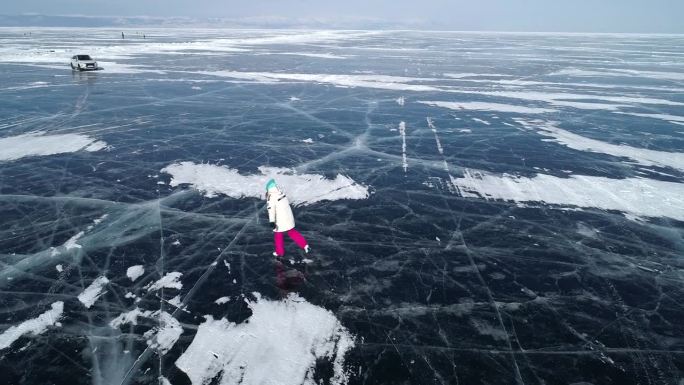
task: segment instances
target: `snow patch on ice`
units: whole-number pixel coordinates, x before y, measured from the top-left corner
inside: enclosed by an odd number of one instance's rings
[[[161,171],[172,175],[171,186],[187,184],[202,192],[209,198],[221,194],[236,198],[252,197],[263,198],[265,182],[273,177],[287,193],[290,202],[297,205],[305,205],[327,200],[356,199],[366,199],[369,195],[368,187],[359,184],[350,178],[339,174],[333,179],[328,179],[323,176],[315,174],[300,174],[290,169],[263,166],[258,168],[261,174],[251,175],[242,175],[237,170],[222,166],[189,162],[181,162],[165,167]]]
[[[684,171],[684,153],[659,151],[622,145],[612,144],[581,136],[559,128],[555,126],[555,123],[549,122],[530,121],[516,120],[529,129],[536,129],[539,134],[553,138],[554,141],[573,149],[584,151],[607,154],[612,156],[629,158],[642,165],[651,166],[670,167]]]
[[[619,77],[623,76],[628,77],[639,77],[664,80],[675,80],[679,81],[684,80],[684,74],[677,72],[654,71],[619,69],[609,69],[587,70],[576,68],[567,68],[549,74],[549,76],[563,76],[586,77],[601,77],[610,76]]]
[[[82,293],[78,295],[78,300],[83,303],[86,308],[90,308],[97,300],[100,296],[104,294],[102,291],[104,287],[110,281],[104,276],[100,276],[91,283]]]
[[[443,76],[454,79],[458,79],[476,77],[510,77],[514,75],[487,73],[444,73]]]
[[[0,161],[10,161],[33,156],[43,156],[81,151],[87,151],[92,152],[104,149],[107,145],[105,142],[99,141],[88,136],[79,134],[59,134],[49,135],[43,132],[35,132],[15,136],[0,138]]]
[[[103,222],[108,216],[108,214],[103,214],[102,216],[93,220],[93,222],[96,226],[97,225]]]
[[[406,125],[404,121],[402,121],[399,125],[399,130],[400,136],[402,140],[402,166],[405,174],[407,172],[408,166],[407,158],[406,153]]]
[[[64,243],[63,247],[67,250],[69,250],[77,248],[82,248],[82,246],[76,242],[79,238],[80,239],[84,234],[83,230],[73,236]]]
[[[25,334],[38,335],[44,332],[50,326],[52,326],[58,323],[62,316],[63,310],[63,302],[59,301],[51,304],[51,309],[41,314],[36,318],[27,320],[16,326],[12,326],[4,331],[0,336],[0,350],[8,348],[13,343]]]
[[[159,290],[163,288],[171,288],[180,290],[182,287],[182,283],[180,282],[180,278],[183,274],[179,272],[170,272],[160,279],[152,284],[148,285],[148,291],[154,291]]]
[[[226,296],[219,298],[216,300],[214,302],[219,305],[224,304],[230,301],[230,297]]]
[[[531,107],[505,104],[481,102],[454,102],[432,101],[418,101],[418,103],[425,104],[432,106],[446,108],[454,110],[468,110],[491,111],[511,113],[530,114],[538,114],[556,112],[554,109]]]
[[[63,266],[60,264],[56,265],[55,267],[58,273],[59,271],[60,273],[63,272]]]
[[[307,82],[312,82],[324,84],[330,84],[338,87],[351,88],[355,87],[380,89],[400,91],[415,91],[419,92],[432,91],[443,91],[443,89],[433,86],[418,84],[410,84],[415,82],[435,79],[426,79],[384,75],[348,74],[312,74],[290,73],[252,72],[224,71],[200,71],[199,74],[222,77],[266,83],[274,83],[282,81]]]
[[[678,116],[667,114],[652,114],[644,113],[622,112],[615,112],[617,113],[627,115],[656,119],[668,121],[668,122],[680,125],[684,125],[684,116]]]
[[[471,319],[471,323],[478,332],[482,335],[489,336],[496,340],[500,340],[505,341],[508,339],[508,335],[505,330],[498,327],[492,325],[488,322],[484,320]]]
[[[301,141],[308,144],[313,144],[314,142],[312,138],[308,138]]]
[[[557,93],[549,92],[527,91],[477,91],[472,93],[483,95],[544,102],[558,106],[567,106],[582,109],[615,110],[621,107],[644,104],[651,105],[659,105],[684,106],[684,103],[661,99],[636,96],[618,96],[612,95],[590,94]],[[604,103],[602,102],[609,102],[615,104]]]
[[[165,71],[155,69],[145,66],[129,64],[119,62],[101,61],[97,61],[100,68],[108,73],[123,74],[134,74],[147,73],[166,74]]]
[[[354,338],[331,312],[311,304],[292,292],[284,301],[272,301],[260,298],[256,292],[257,300],[248,304],[253,313],[246,323],[236,324],[224,319],[216,320],[211,316],[205,316],[206,321],[200,325],[192,343],[176,362],[176,366],[187,374],[193,385],[204,385],[220,375],[220,384],[225,385],[249,384],[314,385],[314,372],[317,359],[328,359],[333,365],[333,377],[329,380],[333,384],[347,383],[348,377],[344,367],[345,354],[354,346]]]
[[[151,311],[143,311],[136,307],[136,308],[130,311],[122,313],[114,319],[110,321],[109,325],[113,328],[117,328],[123,325],[128,324],[137,325],[137,321],[138,317],[149,317],[154,313]]]
[[[132,281],[134,281],[138,278],[144,274],[144,267],[141,265],[135,265],[128,268],[126,274],[128,278]]]
[[[182,304],[182,302],[180,296],[181,295],[178,295],[167,301],[170,305],[174,306],[177,308],[181,308]]]
[[[464,197],[468,197],[520,202],[538,202],[557,205],[614,210],[649,217],[668,217],[679,220],[684,220],[684,184],[638,178],[614,179],[592,176],[570,175],[567,179],[545,174],[538,174],[533,177],[525,177],[506,174],[500,175],[479,171],[466,169],[463,177],[451,179]]]
[[[147,344],[152,348],[157,350],[163,354],[167,353],[173,346],[183,332],[183,329],[179,321],[167,312],[154,312],[159,318],[159,325],[143,334],[146,339],[147,337]]]
[[[331,59],[347,59],[347,56],[343,56],[337,55],[330,53],[320,53],[298,52],[268,52],[267,55],[287,55],[300,56],[316,58]]]

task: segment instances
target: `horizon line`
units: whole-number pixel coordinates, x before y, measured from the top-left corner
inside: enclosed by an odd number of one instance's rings
[[[330,30],[365,31],[428,32],[477,33],[526,34],[609,35],[653,35],[676,36],[684,35],[684,31],[680,32],[666,32],[586,31],[554,30],[535,30],[461,29],[442,28],[432,29],[415,28],[407,27],[411,25],[415,26],[428,21],[421,21],[393,22],[388,20],[372,18],[358,18],[356,23],[385,23],[389,26],[393,24],[397,27],[386,28],[369,26],[365,27],[338,27],[320,28],[302,25],[298,26],[294,24],[300,24],[324,22],[326,18],[311,18],[299,19],[290,17],[266,16],[231,17],[227,16],[209,17],[167,16],[136,15],[132,16],[112,15],[58,14],[25,13],[15,14],[4,14],[0,13],[0,17],[28,17],[32,16],[45,17],[65,17],[89,19],[105,18],[118,19],[131,19],[166,20],[183,19],[196,22],[194,28],[211,29],[223,29],[246,30],[253,29],[276,30]],[[192,28],[192,24],[176,27],[155,24],[143,25],[79,26],[35,25],[28,25],[22,26],[0,25],[0,28],[77,28],[90,29],[101,28],[134,29],[144,27],[166,29],[177,29]],[[221,25],[219,20],[239,22],[243,18],[248,25],[253,22],[254,26],[238,26]],[[270,19],[274,22],[285,22],[289,21],[294,25],[286,26],[272,26],[266,22],[259,25],[258,18],[266,20]],[[347,24],[355,23],[350,19]]]

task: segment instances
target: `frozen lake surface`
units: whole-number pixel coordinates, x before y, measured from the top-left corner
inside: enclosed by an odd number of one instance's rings
[[[684,384],[684,36],[330,31],[200,30],[166,29],[140,31],[100,29],[0,29],[0,384],[295,384]],[[265,181],[275,176],[295,206],[297,226],[315,250],[305,263],[275,264],[263,196]],[[91,54],[104,70],[73,73],[68,64],[72,54]],[[302,257],[293,242],[287,244],[288,259]]]

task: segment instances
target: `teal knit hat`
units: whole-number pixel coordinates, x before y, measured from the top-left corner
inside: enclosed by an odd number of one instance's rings
[[[267,182],[266,187],[266,191],[271,190],[269,189],[274,188],[276,187],[276,183],[274,179],[271,179]]]

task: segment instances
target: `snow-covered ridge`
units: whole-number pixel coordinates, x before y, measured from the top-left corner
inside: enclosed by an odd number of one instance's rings
[[[10,347],[12,343],[19,339],[23,335],[28,334],[37,335],[42,333],[50,326],[56,325],[62,316],[64,303],[60,301],[51,304],[51,309],[41,314],[36,318],[25,321],[18,325],[10,327],[1,334],[0,335],[0,350]]]
[[[206,321],[200,325],[192,343],[176,362],[176,366],[187,374],[193,385],[203,385],[220,376],[220,385],[248,385],[269,384],[292,385],[315,385],[314,372],[317,359],[326,359],[333,364],[333,377],[329,379],[331,384],[345,384],[348,378],[344,365],[345,355],[354,345],[354,338],[331,312],[309,303],[294,293],[282,301],[265,300],[256,294],[258,300],[248,303],[253,315],[247,321],[237,325],[224,319],[217,320],[205,315]]]
[[[451,180],[464,197],[480,198],[518,202],[538,202],[558,205],[621,211],[638,216],[653,217],[667,217],[684,221],[684,184],[639,178],[613,179],[603,177],[571,175],[567,179],[545,174],[538,174],[533,177],[525,177],[506,174],[500,175],[474,170],[466,170],[463,177]]]
[[[106,148],[107,144],[85,135],[79,134],[48,134],[44,132],[34,132],[15,136],[0,138],[0,161],[10,161],[32,156],[42,156],[83,151],[95,152]]]
[[[313,174],[300,174],[290,169],[263,166],[259,168],[260,174],[248,175],[242,175],[237,170],[226,167],[207,164],[198,164],[191,162],[181,162],[166,167],[160,171],[171,174],[171,186],[176,186],[187,183],[210,198],[220,194],[235,198],[253,197],[258,198],[264,197],[266,183],[270,178],[274,178],[287,194],[290,201],[297,205],[305,205],[327,200],[356,199],[366,199],[369,195],[368,187],[359,184],[347,176],[339,174],[333,179],[328,179],[321,175]]]

